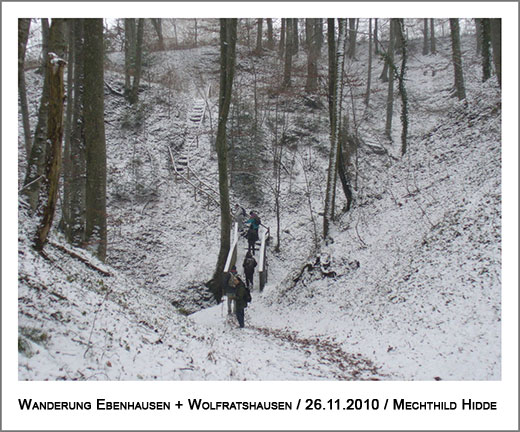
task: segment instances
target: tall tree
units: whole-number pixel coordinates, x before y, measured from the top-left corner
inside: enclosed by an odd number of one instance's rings
[[[491,31],[491,40],[493,51],[493,59],[498,81],[501,87],[501,18],[495,19],[490,19]]]
[[[392,18],[390,21],[390,29],[389,44],[388,51],[386,55],[386,64],[388,64],[388,87],[386,109],[386,113],[385,134],[388,139],[391,140],[392,121],[393,115],[394,89],[395,66],[394,63],[394,45],[395,35],[396,19]]]
[[[357,34],[357,28],[356,24],[357,20],[354,18],[349,18],[348,23],[349,21],[348,40],[348,56],[351,60],[352,59],[354,58],[356,54]]]
[[[132,88],[131,78],[135,73],[135,65],[136,43],[136,26],[135,19],[131,18],[124,18],[125,38],[124,42],[125,58],[125,88],[124,92],[127,97],[129,96]]]
[[[72,19],[73,41],[70,52],[69,61],[69,69],[73,69],[74,74],[72,92],[72,116],[70,136],[65,142],[63,165],[63,195],[62,218],[65,237],[69,243],[78,246],[82,245],[84,239],[85,225],[86,164],[83,104],[84,71],[83,41],[84,37],[83,26],[83,19]]]
[[[431,18],[430,21],[430,50],[431,54],[435,55],[436,53],[436,48],[435,29],[435,25],[434,18]]]
[[[226,260],[230,247],[231,215],[229,196],[228,163],[228,154],[226,138],[226,126],[231,102],[233,81],[235,66],[235,54],[237,31],[237,19],[220,19],[220,79],[219,102],[219,118],[217,130],[216,147],[218,158],[219,182],[220,207],[221,217],[220,242],[220,248],[216,266],[212,279],[208,284],[212,290],[218,302],[220,302],[222,295],[222,278]]]
[[[328,91],[329,113],[329,121],[332,126],[333,120],[334,94],[335,73],[336,69],[335,63],[336,59],[335,26],[335,21],[332,17],[327,20],[327,31],[328,53]]]
[[[285,51],[286,32],[286,28],[288,19],[282,18],[281,21],[280,37],[279,46],[278,50],[280,59],[281,58],[283,58]]]
[[[346,44],[347,40],[346,23],[346,19],[338,19],[339,34],[336,52],[335,63],[336,71],[335,69],[333,88],[333,111],[331,116],[330,141],[329,164],[327,174],[327,181],[323,221],[323,236],[326,240],[329,236],[329,225],[333,218],[336,182],[338,162],[338,142],[340,125],[342,94],[342,81]]]
[[[459,100],[466,99],[463,73],[462,64],[462,57],[460,45],[460,38],[459,19],[455,18],[449,19],[451,33],[452,51],[452,58],[454,67],[455,87],[456,94]]]
[[[29,159],[31,148],[31,133],[27,100],[25,76],[25,62],[26,50],[29,34],[31,19],[26,19],[20,18],[18,21],[18,89],[24,134],[24,140],[27,160]]]
[[[134,75],[131,90],[129,96],[129,102],[133,104],[137,103],[138,99],[138,94],[142,71],[142,61],[143,45],[144,23],[144,19],[139,17],[137,27],[136,41],[135,56],[135,60]]]
[[[369,34],[368,57],[368,66],[367,83],[367,87],[365,99],[365,105],[367,106],[369,105],[371,89],[372,64],[372,41],[373,37],[372,32],[372,19],[369,19]]]
[[[47,144],[47,126],[49,107],[49,76],[46,65],[44,68],[44,78],[38,114],[38,118],[34,133],[34,137],[28,162],[24,183],[23,194],[29,206],[30,213],[34,213],[38,204],[39,194],[42,179],[44,179]],[[57,19],[52,34],[49,29],[48,39],[46,51],[55,53],[58,57],[63,58],[66,50],[66,39],[64,34],[65,28],[63,19]],[[42,23],[46,21],[42,19]]]
[[[482,50],[482,19],[480,18],[476,18],[474,19],[475,23],[475,29],[476,47],[476,51],[477,55],[480,55]]]
[[[293,47],[294,39],[293,35],[294,27],[294,19],[286,19],[285,38],[285,57],[284,62],[283,81],[282,86],[286,88],[291,86],[292,63]]]
[[[425,18],[423,20],[423,47],[422,54],[426,56],[429,52],[429,43],[428,38],[429,34],[428,29],[428,23],[429,19]]]
[[[165,49],[163,33],[162,28],[162,19],[160,18],[152,18],[151,21],[154,28],[157,34],[158,38],[158,48],[160,51],[164,51]]]
[[[48,105],[45,150],[45,168],[41,188],[39,189],[38,204],[36,209],[37,229],[34,240],[35,250],[42,251],[47,241],[48,234],[51,228],[54,217],[58,195],[63,131],[64,95],[64,80],[63,75],[66,62],[53,52],[49,51],[47,65],[45,69],[46,79],[48,86]],[[64,44],[65,19],[53,19],[49,32],[49,48]]]
[[[292,32],[292,52],[293,56],[298,54],[299,46],[299,30],[298,26],[299,22],[298,18],[293,18],[292,21],[291,34]]]
[[[306,18],[306,31],[309,36],[307,71],[307,78],[305,88],[306,92],[312,93],[316,92],[318,85],[318,65],[319,47],[319,43],[317,34],[319,30],[317,19],[311,18]]]
[[[374,23],[374,52],[377,56],[380,52],[379,48],[378,31],[378,20],[379,19],[375,18]]]
[[[38,71],[42,74],[45,74],[45,70],[47,63],[48,56],[49,50],[49,40],[50,28],[49,21],[47,18],[43,18],[40,20],[41,24],[42,42],[41,63],[40,67]]]
[[[397,19],[395,23],[395,30],[401,42],[401,68],[398,76],[399,92],[401,96],[401,121],[402,125],[401,142],[401,155],[405,154],[407,150],[408,120],[408,100],[405,82],[406,82],[407,52],[407,44],[405,34],[404,19]]]
[[[257,22],[257,31],[256,50],[257,54],[261,54],[262,48],[262,44],[263,24],[263,19],[258,17]]]
[[[273,27],[273,23],[271,18],[269,18],[265,21],[267,21],[267,39],[268,37],[267,44],[267,48],[271,50],[274,49]]]
[[[102,261],[106,259],[107,243],[106,197],[106,147],[104,121],[104,66],[103,19],[84,19],[84,128],[86,152],[86,214],[85,239],[87,246],[93,249],[97,257]]]
[[[482,37],[482,48],[481,46],[482,54],[482,82],[487,81],[491,76],[491,54],[490,50],[491,46],[491,34],[490,19],[481,19]]]

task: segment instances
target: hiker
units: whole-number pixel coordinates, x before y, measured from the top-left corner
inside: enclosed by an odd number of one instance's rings
[[[261,225],[261,221],[257,214],[253,211],[250,212],[250,217],[246,222],[246,224],[250,224],[250,228],[251,227],[256,230],[257,234],[258,232],[259,226]]]
[[[246,216],[246,212],[244,208],[242,207],[237,203],[234,208],[233,217],[234,221],[238,223],[238,232],[242,232],[244,228],[244,217]]]
[[[227,297],[228,315],[232,315],[233,309],[236,311],[236,293],[238,282],[238,277],[237,273],[236,266],[233,266],[228,274],[224,277],[224,287],[225,293]]]
[[[250,226],[247,232],[246,237],[248,241],[248,252],[246,253],[252,253],[253,256],[255,253],[255,246],[256,242],[258,239],[258,232],[251,226]]]
[[[253,257],[249,251],[248,251],[245,258],[243,262],[243,267],[246,280],[246,287],[250,289],[250,284],[252,290],[254,286],[253,281],[254,270],[257,264],[256,260]]]
[[[240,328],[244,328],[244,310],[247,306],[250,301],[251,301],[251,297],[249,289],[245,286],[244,282],[237,276],[236,278],[238,281],[236,289],[235,312]]]

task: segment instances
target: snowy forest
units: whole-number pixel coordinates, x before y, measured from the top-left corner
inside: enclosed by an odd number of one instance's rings
[[[18,381],[51,381],[202,380],[461,381],[502,379],[502,184],[501,19],[323,18],[145,18],[20,18],[18,30]],[[234,265],[241,280],[250,284],[251,302],[232,301],[228,283]],[[244,274],[246,253],[251,251],[256,263],[251,283]],[[248,226],[257,223],[260,218],[256,239],[250,240]],[[245,328],[239,327],[239,309],[245,314]]]

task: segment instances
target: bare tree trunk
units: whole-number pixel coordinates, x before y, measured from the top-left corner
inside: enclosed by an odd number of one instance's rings
[[[104,66],[103,19],[84,19],[84,125],[86,152],[86,214],[85,241],[87,246],[93,248],[97,257],[102,261],[106,259],[107,244],[106,197],[106,147],[104,121]]]
[[[402,51],[401,66],[400,72],[398,77],[399,89],[399,93],[401,96],[401,121],[402,125],[401,144],[401,155],[405,154],[407,150],[408,115],[408,98],[405,84],[406,80],[407,47],[404,24],[404,19],[397,19],[395,23],[395,30],[401,42]]]
[[[261,54],[262,48],[262,43],[263,23],[263,19],[258,17],[257,22],[257,31],[256,50],[257,54]]]
[[[424,55],[428,55],[429,51],[428,34],[428,19],[426,18],[424,19],[423,20],[423,47],[422,54]]]
[[[139,18],[138,20],[136,40],[136,48],[134,78],[132,83],[132,87],[129,98],[129,102],[133,104],[137,103],[138,99],[139,88],[142,71],[142,60],[143,44],[144,22],[144,18]]]
[[[451,31],[452,51],[452,56],[454,67],[455,82],[455,86],[456,94],[459,100],[466,99],[465,90],[463,74],[462,63],[462,58],[460,46],[460,38],[459,21],[456,17],[455,19],[449,19],[450,27]]]
[[[332,128],[333,120],[334,97],[335,74],[336,67],[335,64],[336,49],[335,36],[335,22],[333,18],[329,18],[327,21],[327,28],[328,50],[328,91],[329,113],[329,121]]]
[[[348,35],[349,33],[348,41],[349,45],[348,50],[348,56],[351,60],[355,57],[356,53],[357,34],[356,25],[356,19],[354,18],[349,18],[349,26]]]
[[[478,18],[475,18],[475,29],[476,47],[476,51],[477,55],[480,55],[482,51],[482,19]]]
[[[293,18],[292,21],[292,26],[291,30],[292,38],[292,55],[297,55],[299,50],[299,37],[298,22],[298,18]]]
[[[38,205],[40,186],[45,174],[45,167],[47,144],[47,127],[49,107],[49,76],[46,65],[44,68],[44,79],[38,115],[38,120],[35,128],[34,137],[25,177],[23,193],[27,201],[31,213],[34,213]],[[64,56],[66,46],[64,34],[64,24],[62,19],[57,19],[52,33],[49,29],[47,51],[53,52],[60,57]],[[42,23],[47,21],[44,19]]]
[[[347,36],[346,29],[346,19],[338,19],[339,32],[335,62],[336,70],[334,78],[334,93],[333,108],[330,137],[331,145],[329,156],[329,162],[323,220],[323,236],[326,240],[329,236],[329,225],[333,218],[334,211],[335,185],[335,179],[337,175],[339,126],[340,126],[339,116],[341,112],[342,92],[342,82],[343,70]]]
[[[482,35],[482,81],[484,82],[488,80],[491,76],[491,55],[490,51],[491,43],[491,34],[490,19],[481,19]]]
[[[287,88],[291,86],[292,55],[293,51],[293,44],[294,40],[293,33],[294,30],[293,25],[294,24],[293,19],[286,19],[285,40],[286,38],[285,47],[285,58],[284,65],[283,80],[282,87]]]
[[[226,260],[230,247],[231,213],[229,200],[228,165],[226,134],[226,127],[231,101],[233,80],[235,65],[235,53],[237,30],[237,19],[220,19],[220,81],[219,104],[219,119],[217,131],[216,144],[218,159],[220,206],[221,216],[220,249],[214,274],[212,280],[207,283],[213,292],[218,302],[220,302],[222,295],[222,276]]]
[[[377,56],[380,52],[379,49],[378,30],[378,20],[376,17],[374,24],[374,52]]]
[[[161,52],[165,50],[163,34],[162,29],[162,19],[160,18],[152,18],[151,21],[154,28],[157,34],[158,38],[158,48]]]
[[[46,72],[49,87],[47,136],[45,158],[45,173],[39,195],[37,211],[38,226],[34,240],[35,250],[42,251],[47,241],[48,235],[52,225],[58,196],[59,182],[61,163],[61,155],[63,131],[64,95],[64,82],[63,73],[66,62],[54,53],[50,51]],[[63,19],[53,19],[52,25],[49,32],[50,43],[63,37],[65,23]],[[64,43],[61,39],[59,43]]]
[[[368,58],[368,68],[367,85],[367,89],[365,99],[365,105],[367,106],[369,105],[371,89],[372,64],[372,19],[369,19],[369,35]]]
[[[490,19],[491,29],[491,40],[493,51],[493,59],[499,85],[501,88],[501,18],[495,19]]]
[[[22,115],[23,128],[24,132],[24,140],[27,160],[29,159],[31,150],[31,139],[32,141],[31,133],[26,89],[25,74],[24,70],[26,50],[30,27],[31,19],[26,19],[20,18],[18,22],[18,90],[20,102],[20,107]]]
[[[272,19],[268,18],[267,21],[267,29],[268,45],[268,49],[272,50],[273,49],[274,49],[273,27]]]
[[[395,20],[393,17],[390,22],[390,38],[386,61],[386,64],[388,64],[388,88],[386,110],[386,115],[385,134],[388,139],[391,140],[392,121],[393,115],[394,87],[394,79],[395,75],[394,62],[394,50],[395,28]]]
[[[287,23],[288,19],[281,18],[281,29],[279,47],[279,58],[283,58],[285,50],[286,31]]]
[[[436,48],[435,29],[435,23],[433,18],[431,18],[430,21],[430,50],[431,54],[435,55],[436,53]]]
[[[313,93],[317,91],[318,85],[318,57],[319,49],[317,33],[318,31],[317,20],[313,18],[307,18],[306,23],[307,33],[309,37],[307,71],[307,78],[305,88],[306,92]]]
[[[125,39],[124,43],[125,51],[125,87],[124,92],[127,97],[129,97],[131,90],[131,77],[135,72],[135,63],[136,31],[135,19],[131,18],[124,18],[125,34]]]
[[[41,66],[37,71],[44,75],[47,63],[49,50],[49,21],[46,17],[41,19],[42,44],[41,61]]]
[[[70,243],[77,246],[82,245],[84,239],[85,227],[86,160],[85,149],[84,118],[83,113],[83,71],[84,67],[83,44],[83,19],[72,19],[74,38],[72,51],[73,59],[74,81],[72,103],[72,118],[70,136],[70,141],[65,147],[64,161],[63,218],[63,227],[66,239]]]

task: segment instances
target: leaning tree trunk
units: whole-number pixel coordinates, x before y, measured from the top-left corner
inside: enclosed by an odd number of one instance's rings
[[[23,192],[31,213],[35,212],[38,205],[39,193],[41,182],[45,175],[45,169],[47,142],[47,127],[49,107],[49,75],[45,66],[43,87],[38,114],[38,119],[36,125],[25,177]],[[52,26],[49,31],[47,51],[54,53],[60,57],[64,56],[66,44],[64,33],[64,19],[55,19]],[[42,19],[42,23],[47,21]]]
[[[451,34],[452,50],[452,57],[454,66],[455,86],[456,94],[459,100],[466,99],[465,90],[463,74],[462,63],[462,58],[460,44],[460,38],[459,21],[456,17],[455,19],[449,19],[450,25]]]
[[[323,236],[326,240],[329,236],[329,225],[333,218],[334,209],[335,187],[335,181],[337,174],[337,169],[338,157],[337,152],[338,148],[339,128],[340,123],[339,118],[341,112],[342,90],[341,78],[342,80],[344,61],[347,35],[346,30],[346,19],[338,19],[339,33],[336,53],[335,64],[334,85],[333,112],[331,117],[330,140],[331,144],[329,156],[329,163],[327,175],[327,181],[323,221]]]
[[[29,159],[31,148],[31,135],[27,97],[26,90],[25,73],[24,69],[25,65],[25,60],[26,50],[30,27],[31,19],[26,19],[20,18],[18,21],[18,87],[24,134],[24,140],[27,160]]]
[[[85,238],[86,245],[94,250],[97,257],[102,261],[106,259],[107,243],[106,198],[106,147],[104,121],[104,68],[103,19],[84,19],[84,126],[86,153],[86,215]]]
[[[501,88],[501,19],[499,18],[497,19],[490,19],[491,27],[491,40],[493,51],[493,59],[499,85]]]
[[[220,302],[222,295],[222,277],[227,256],[230,248],[231,214],[229,198],[228,164],[226,134],[226,126],[231,102],[233,81],[235,65],[235,53],[237,30],[237,19],[220,19],[220,80],[219,103],[219,118],[216,141],[216,147],[218,158],[221,223],[220,238],[220,249],[214,274],[211,280],[208,284],[218,302]]]
[[[46,69],[46,73],[49,91],[48,102],[48,113],[47,134],[45,158],[45,172],[40,190],[38,204],[36,212],[38,224],[34,241],[35,250],[42,251],[47,241],[54,217],[58,195],[61,160],[63,129],[64,100],[65,100],[63,75],[66,62],[54,53],[49,51],[49,57]],[[50,38],[63,36],[64,19],[53,19],[52,25],[49,32]]]

